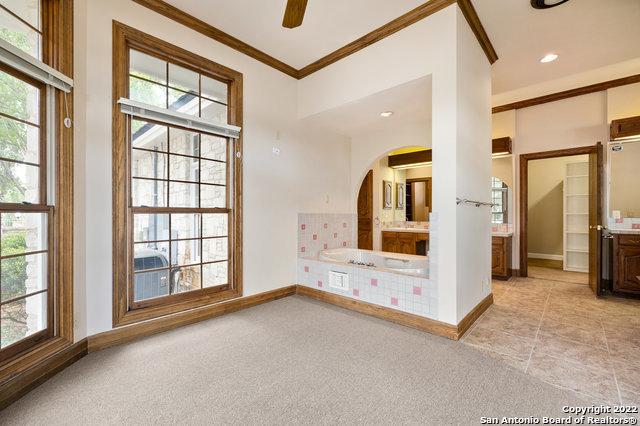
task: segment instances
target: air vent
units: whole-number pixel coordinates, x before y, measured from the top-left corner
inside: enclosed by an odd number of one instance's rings
[[[344,291],[349,291],[349,275],[346,273],[334,271],[329,271],[329,287],[338,289]]]

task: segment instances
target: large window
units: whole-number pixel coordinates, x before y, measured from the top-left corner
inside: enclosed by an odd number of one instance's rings
[[[70,85],[72,81],[43,63],[58,54],[58,40],[55,29],[42,27],[43,16],[50,16],[62,3],[42,5],[41,0],[0,0],[0,367],[8,360],[24,353],[29,349],[52,338],[58,338],[61,344],[70,344],[72,330],[66,327],[70,305],[62,306],[59,302],[70,286],[70,276],[59,280],[54,269],[71,263],[58,263],[55,229],[66,230],[56,220],[67,220],[70,210],[56,208],[57,181],[52,165],[58,160],[58,167],[70,167],[63,157],[56,157],[56,147],[61,138],[71,137],[71,130],[59,128],[59,103],[62,94],[50,82],[60,77]],[[66,250],[68,239],[57,246]],[[0,382],[6,372],[0,368]],[[44,42],[48,40],[48,50],[43,49]]]
[[[238,269],[240,264],[239,238],[240,228],[240,200],[238,190],[240,174],[240,141],[216,131],[216,125],[240,124],[238,97],[241,75],[163,42],[149,43],[149,38],[127,27],[117,26],[115,44],[127,60],[119,75],[115,75],[119,101],[139,108],[121,108],[114,118],[116,125],[123,129],[122,137],[114,141],[114,172],[126,178],[127,186],[117,185],[114,189],[117,214],[126,230],[115,235],[122,235],[123,239],[115,241],[114,256],[127,252],[127,258],[121,257],[127,267],[114,271],[118,309],[113,323],[121,324],[211,303],[240,295],[241,285]],[[153,110],[153,115],[139,112],[146,109]],[[190,116],[199,124],[192,125]]]

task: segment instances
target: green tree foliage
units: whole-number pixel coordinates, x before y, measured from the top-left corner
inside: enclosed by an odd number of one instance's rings
[[[7,73],[0,71],[0,111],[7,115],[25,120],[29,119],[28,112],[28,86]],[[3,305],[1,309],[0,321],[1,335],[1,346],[4,347],[23,338],[28,331],[27,323],[26,300]],[[11,119],[0,118],[0,156],[11,159],[23,160],[27,153],[27,125]],[[0,277],[2,301],[26,294],[27,262],[25,257],[20,256],[2,260]],[[0,161],[0,202],[13,202],[18,203],[23,201],[25,189],[15,170],[13,163]],[[10,232],[5,231],[2,236],[2,255],[18,254],[26,251],[26,231]],[[33,52],[33,44],[26,35],[6,28],[0,28],[0,37],[19,48],[28,52]],[[8,219],[3,214],[3,220]]]
[[[2,287],[2,299],[6,300],[26,294],[27,267],[27,259],[23,255],[2,260],[0,279]],[[2,306],[2,313],[0,319],[0,323],[2,338],[2,346],[5,346],[24,337],[28,330],[26,320],[27,316],[26,311],[26,302],[23,298],[23,300]],[[27,246],[26,241],[26,231],[19,231],[2,236],[2,255],[7,255],[16,254],[25,252]]]
[[[9,74],[0,71],[0,111],[7,115],[24,120],[28,120],[28,86]],[[3,118],[0,121],[0,157],[22,160],[27,152],[27,125],[11,119]],[[0,202],[23,202],[25,189],[16,173],[14,163],[0,162]],[[24,50],[28,50],[31,43],[26,35],[4,28],[0,28],[0,38]]]

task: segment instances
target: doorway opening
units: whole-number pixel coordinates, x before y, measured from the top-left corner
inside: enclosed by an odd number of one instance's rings
[[[596,295],[601,293],[601,255],[603,164],[603,152],[602,143],[596,145],[562,150],[524,154],[520,156],[520,240],[519,244],[520,266],[519,275],[524,277],[542,274],[547,279],[556,274],[572,274],[572,282],[588,284]]]

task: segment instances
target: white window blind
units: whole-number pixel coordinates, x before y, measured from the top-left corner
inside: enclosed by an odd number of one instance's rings
[[[0,61],[11,67],[20,71],[39,81],[68,93],[73,88],[73,80],[56,70],[52,68],[25,52],[21,50],[4,40],[0,38]]]
[[[241,128],[233,125],[217,123],[195,116],[157,107],[144,103],[121,97],[118,101],[122,113],[144,119],[147,119],[171,125],[179,126],[185,128],[197,131],[202,131],[224,137],[239,139]]]

